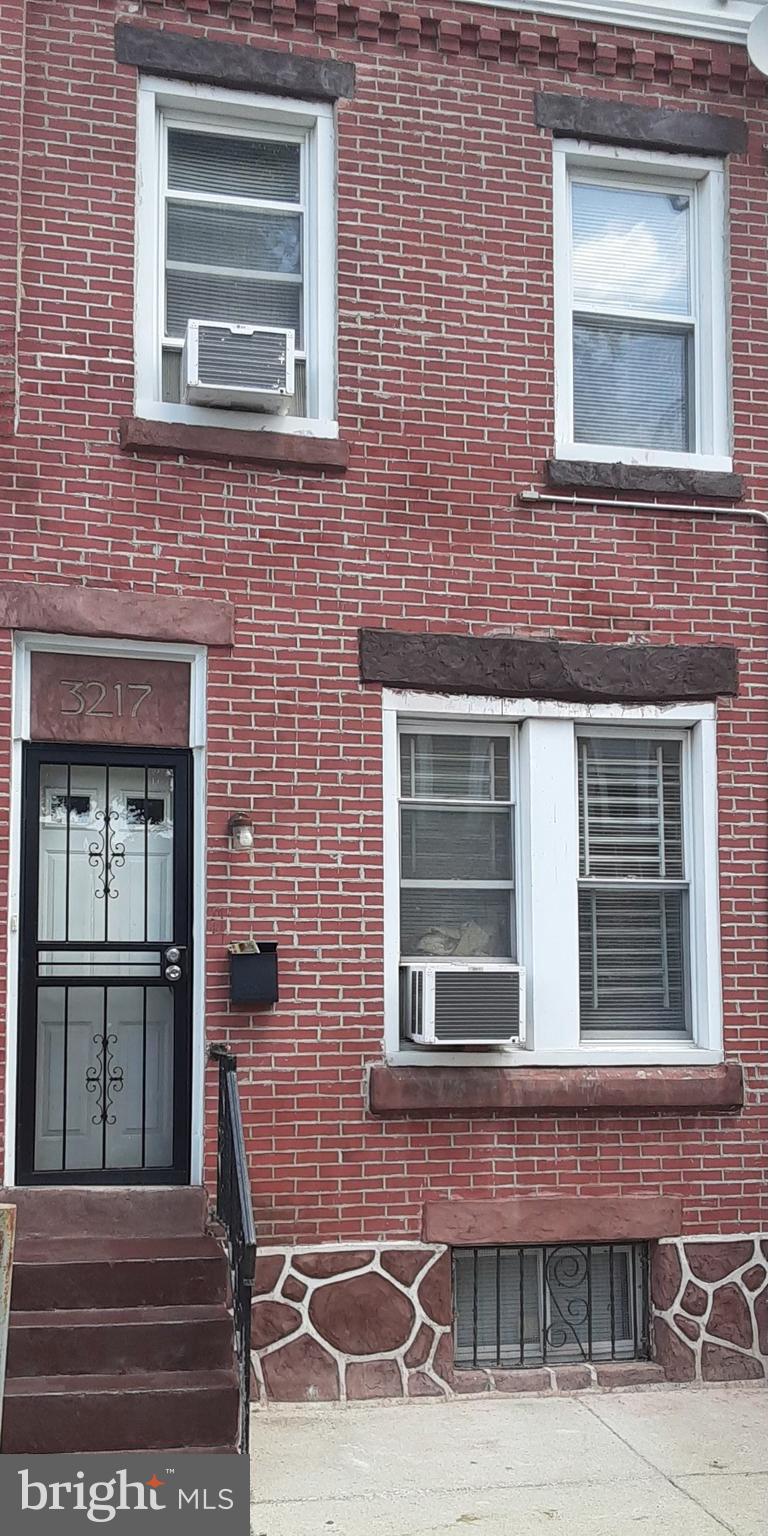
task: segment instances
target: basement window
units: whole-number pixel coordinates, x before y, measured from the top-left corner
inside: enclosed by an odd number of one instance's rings
[[[454,1249],[455,1364],[458,1368],[495,1367],[508,1369],[649,1358],[648,1297],[648,1245],[623,1243],[578,1245],[481,1247]]]

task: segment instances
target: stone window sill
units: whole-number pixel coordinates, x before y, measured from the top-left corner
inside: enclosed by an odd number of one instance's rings
[[[585,458],[559,459],[547,461],[546,474],[548,487],[575,492],[606,491],[682,497],[712,498],[725,501],[737,501],[744,496],[743,476],[726,470],[633,465],[620,462],[602,462]]]
[[[167,453],[198,458],[257,464],[296,473],[343,473],[348,465],[348,445],[344,440],[297,434],[203,426],[133,417],[120,422],[120,446],[125,451],[153,454]]]
[[[370,1110],[377,1116],[472,1114],[547,1112],[670,1110],[735,1110],[744,1102],[742,1067],[737,1063],[702,1066],[549,1067],[395,1066],[382,1062],[373,1064],[370,1073]]]

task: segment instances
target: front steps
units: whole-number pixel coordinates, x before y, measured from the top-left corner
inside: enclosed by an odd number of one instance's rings
[[[232,1318],[228,1303],[228,1260],[218,1239],[205,1230],[207,1207],[203,1189],[45,1189],[6,1190],[0,1200],[17,1205],[17,1238],[12,1291],[2,1449],[4,1454],[175,1449],[219,1452],[237,1449],[239,1403]]]

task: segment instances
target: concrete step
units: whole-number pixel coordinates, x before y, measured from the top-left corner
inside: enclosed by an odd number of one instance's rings
[[[90,1236],[103,1238],[169,1236],[204,1233],[208,1209],[208,1196],[203,1186],[155,1187],[107,1187],[93,1188],[77,1187],[31,1187],[0,1189],[0,1202],[15,1205],[17,1210],[17,1232],[19,1236]]]
[[[17,1245],[13,1272],[11,1306],[14,1312],[59,1310],[200,1305],[226,1302],[228,1293],[228,1263],[221,1245],[212,1237],[191,1236],[187,1237],[122,1239],[22,1238]]]
[[[118,1376],[79,1375],[16,1377],[7,1380],[3,1419],[2,1454],[20,1454],[177,1449],[182,1450],[224,1445],[233,1450],[237,1441],[239,1401],[235,1367],[228,1370],[193,1372],[158,1372]]]
[[[228,1369],[233,1359],[233,1326],[231,1316],[223,1302],[212,1305],[94,1309],[80,1308],[56,1311],[12,1311],[10,1322],[7,1367],[8,1378],[62,1375],[77,1375],[86,1364],[91,1375],[145,1372],[149,1366],[161,1372]]]

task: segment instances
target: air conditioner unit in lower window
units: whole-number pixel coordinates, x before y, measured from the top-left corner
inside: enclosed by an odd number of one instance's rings
[[[237,406],[279,414],[284,412],[295,390],[294,375],[295,334],[293,329],[192,319],[188,321],[182,356],[182,386],[184,402],[192,404],[215,406]]]
[[[407,964],[401,967],[401,1000],[403,1032],[406,1038],[422,1044],[453,1045],[517,1045],[524,1039],[525,975],[524,968],[510,962],[473,960],[451,961],[440,960]]]

